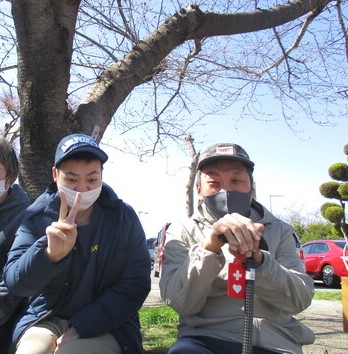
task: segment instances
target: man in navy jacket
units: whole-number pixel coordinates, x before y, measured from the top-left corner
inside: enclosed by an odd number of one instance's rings
[[[131,207],[118,198],[112,189],[102,182],[103,165],[108,157],[95,140],[84,134],[73,134],[62,139],[57,148],[55,156],[55,163],[52,169],[53,181],[46,190],[28,209],[9,254],[8,261],[5,267],[4,276],[7,287],[16,295],[30,298],[29,304],[16,323],[13,337],[16,353],[29,354],[55,353],[60,354],[100,353],[107,354],[130,353],[142,353],[142,345],[138,313],[150,290],[150,260],[146,245],[144,232],[136,213]]]

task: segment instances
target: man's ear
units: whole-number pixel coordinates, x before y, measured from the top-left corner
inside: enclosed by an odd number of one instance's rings
[[[252,192],[251,198],[256,200],[256,184],[254,180],[252,183],[252,188],[251,186]]]
[[[201,193],[201,188],[199,184],[197,182],[196,184],[196,190],[198,195],[202,194]]]
[[[53,166],[52,169],[52,175],[54,182],[57,182],[57,177],[58,173],[57,168]]]

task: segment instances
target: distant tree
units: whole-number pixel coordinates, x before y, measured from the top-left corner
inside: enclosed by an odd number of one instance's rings
[[[19,102],[14,98],[15,96],[11,93],[7,94],[3,94],[0,98],[1,105],[0,114],[0,120],[4,122],[3,126],[1,130],[1,135],[6,138],[13,143],[18,138],[20,134],[19,127],[20,116],[19,107]]]
[[[302,243],[302,238],[304,233],[305,233],[306,228],[302,221],[300,220],[293,220],[293,222],[291,224],[295,231],[299,237]]]
[[[281,215],[275,215],[277,216],[286,222],[292,225],[296,223],[300,224],[304,226],[311,224],[316,224],[322,222],[323,220],[318,210],[307,210],[303,204],[293,203],[286,208],[282,211]]]
[[[334,181],[330,181],[322,184],[319,189],[322,196],[330,199],[334,199],[338,202],[328,202],[323,204],[320,210],[323,217],[331,223],[332,223],[336,232],[342,236],[342,232],[347,239],[348,235],[348,227],[346,215],[346,204],[348,200],[348,165],[345,163],[335,163],[330,166],[328,171],[330,176]],[[346,144],[343,148],[345,155],[348,155],[348,144]]]
[[[331,224],[327,223],[317,223],[313,224],[309,224],[305,226],[300,230],[299,231],[295,226],[295,231],[297,232],[300,237],[302,243],[313,240],[322,239],[336,239],[341,237],[341,236],[337,234]],[[298,231],[302,232],[299,235]]]

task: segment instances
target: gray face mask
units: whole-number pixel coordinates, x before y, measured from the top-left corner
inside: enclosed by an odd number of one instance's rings
[[[250,212],[250,203],[252,192],[251,188],[250,191],[246,193],[243,193],[235,191],[230,191],[222,190],[219,192],[210,196],[202,196],[205,204],[210,215],[216,220],[220,219],[227,214],[230,214],[235,212],[240,214],[244,216],[249,216]]]

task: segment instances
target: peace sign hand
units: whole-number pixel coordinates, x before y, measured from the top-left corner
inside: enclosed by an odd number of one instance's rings
[[[46,228],[46,233],[48,241],[46,252],[49,259],[53,262],[58,262],[65,258],[74,246],[76,241],[77,235],[77,226],[75,222],[76,217],[79,209],[79,205],[81,201],[81,193],[77,193],[74,203],[69,213],[68,212],[67,198],[64,192],[60,192],[61,205],[60,208],[59,218],[57,222],[53,222],[51,225]]]

